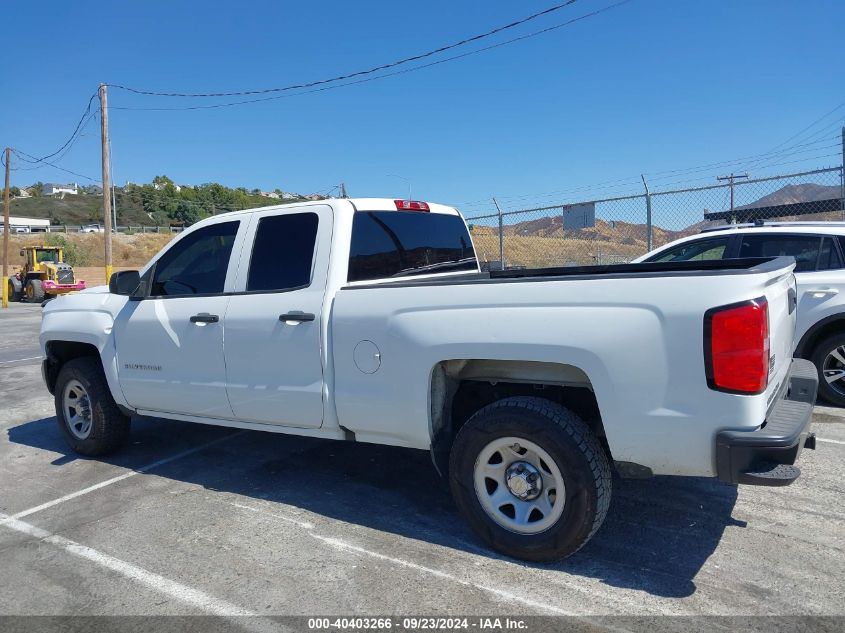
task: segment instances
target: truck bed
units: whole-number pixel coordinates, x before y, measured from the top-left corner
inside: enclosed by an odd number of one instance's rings
[[[399,278],[395,281],[349,285],[342,289],[346,290],[385,287],[435,286],[524,281],[608,279],[660,277],[686,277],[769,273],[783,268],[795,262],[793,257],[772,257],[768,258],[742,258],[718,260],[624,264],[496,270],[484,272],[455,275],[445,275],[420,279]]]

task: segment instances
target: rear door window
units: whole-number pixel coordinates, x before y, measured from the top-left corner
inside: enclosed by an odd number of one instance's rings
[[[265,292],[291,290],[310,286],[313,260],[319,220],[317,213],[309,212],[262,217],[259,221],[251,257],[247,285],[247,291]]]
[[[434,213],[393,211],[359,211],[354,214],[348,275],[348,282],[445,272],[477,270],[477,260],[467,228],[460,216]]]
[[[652,258],[645,261],[652,262],[694,261],[717,260],[722,259],[725,255],[730,239],[730,237],[717,238],[693,241],[685,243],[670,249]]]
[[[787,235],[746,234],[742,235],[739,253],[739,257],[766,257],[791,256],[795,258],[796,262],[795,272],[815,271],[819,257],[822,239],[817,235]]]

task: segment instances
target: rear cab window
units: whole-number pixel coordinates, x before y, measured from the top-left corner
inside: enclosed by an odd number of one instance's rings
[[[478,265],[467,227],[459,215],[413,211],[355,211],[353,222],[348,273],[347,281],[352,282],[460,271],[478,271]]]

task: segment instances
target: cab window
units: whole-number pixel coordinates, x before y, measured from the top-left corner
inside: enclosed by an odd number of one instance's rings
[[[817,271],[817,266],[822,269],[828,269],[832,267],[841,267],[838,254],[832,241],[828,238],[822,238],[817,235],[764,235],[766,234],[742,235],[739,257],[766,257],[791,256],[795,258],[796,262],[795,272]]]
[[[247,291],[265,292],[291,290],[306,287],[311,283],[312,266],[319,220],[317,213],[310,212],[278,215],[265,217],[260,220],[257,230],[251,257],[247,285]]]
[[[679,245],[645,261],[654,262],[693,261],[716,260],[723,258],[729,242],[729,237],[693,241]]]
[[[232,249],[240,222],[234,221],[214,224],[195,231],[187,235],[163,254],[156,264],[152,283],[151,296],[187,296],[201,294],[218,294],[223,292],[225,280]]]

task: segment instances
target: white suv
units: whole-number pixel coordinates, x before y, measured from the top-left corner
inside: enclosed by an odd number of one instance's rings
[[[795,335],[795,356],[812,360],[819,374],[819,394],[834,404],[845,407],[845,222],[789,222],[731,225],[706,229],[699,234],[672,242],[639,258],[635,262],[699,261],[717,259],[763,257],[782,255],[794,256],[796,262],[795,274],[798,288],[798,316]]]

